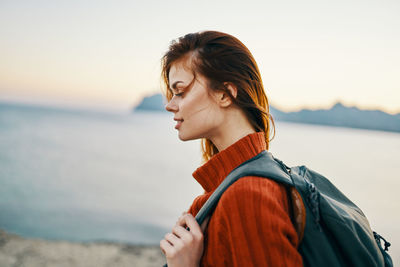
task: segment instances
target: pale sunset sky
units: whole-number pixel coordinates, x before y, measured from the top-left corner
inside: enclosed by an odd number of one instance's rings
[[[56,1],[0,0],[0,101],[9,101],[84,108],[128,111],[143,97],[160,91],[160,59],[172,40],[187,33],[205,30],[216,30],[226,32],[239,38],[252,52],[260,68],[267,94],[273,105],[286,111],[296,110],[303,107],[314,108],[328,108],[339,100],[346,104],[371,109],[377,108],[392,113],[400,113],[400,0],[295,1],[252,1],[213,0],[193,1],[134,1]]]

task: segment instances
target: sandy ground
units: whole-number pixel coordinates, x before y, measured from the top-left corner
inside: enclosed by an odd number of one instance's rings
[[[83,267],[122,266],[152,267],[154,266],[161,267],[166,262],[158,246],[141,246],[111,243],[74,243],[63,241],[51,241],[36,239],[26,239],[0,230],[0,267],[15,267],[19,266],[34,267],[58,266],[62,267],[70,266]]]

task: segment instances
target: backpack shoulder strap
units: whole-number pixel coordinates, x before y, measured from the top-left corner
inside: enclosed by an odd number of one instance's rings
[[[266,151],[262,151],[261,153],[249,160],[243,163],[233,170],[223,181],[205,203],[196,215],[196,219],[200,225],[201,225],[205,218],[212,213],[218,202],[220,198],[227,188],[239,179],[246,176],[255,176],[266,177],[280,183],[287,185],[294,186],[290,176],[286,171],[285,166],[282,162],[275,160],[270,152]]]

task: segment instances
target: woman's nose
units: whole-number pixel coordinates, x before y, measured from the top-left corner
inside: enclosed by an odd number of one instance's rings
[[[165,106],[165,109],[170,112],[176,112],[177,110],[177,106],[175,102],[174,100],[173,102],[172,98]]]

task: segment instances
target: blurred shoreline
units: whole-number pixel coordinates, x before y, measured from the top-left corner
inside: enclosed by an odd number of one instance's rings
[[[89,267],[114,266],[127,266],[150,267],[155,266],[160,267],[165,263],[165,259],[158,245],[135,245],[112,242],[93,242],[83,243],[64,241],[55,241],[25,238],[18,235],[6,232],[0,229],[0,266],[28,266],[32,267],[59,266],[85,266]]]

